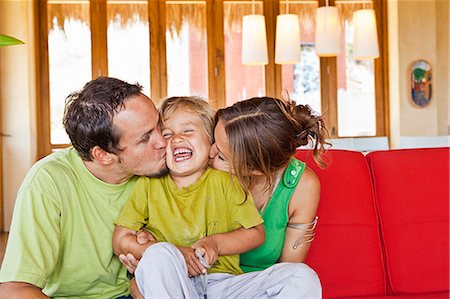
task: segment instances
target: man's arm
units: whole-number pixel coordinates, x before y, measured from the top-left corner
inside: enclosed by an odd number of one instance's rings
[[[137,231],[136,231],[117,225],[114,231],[112,243],[113,243],[113,252],[118,256],[122,254],[124,255],[131,254],[137,259],[141,259],[144,251],[150,246],[157,242],[154,240],[148,240],[148,242],[143,244],[138,243],[136,233],[137,235]]]
[[[41,299],[42,298],[51,298],[42,293],[41,289],[31,284],[22,282],[6,282],[0,284],[0,294],[2,294],[2,298],[14,299],[31,298]]]

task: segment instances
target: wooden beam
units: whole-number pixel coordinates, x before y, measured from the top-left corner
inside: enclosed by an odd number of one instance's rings
[[[223,4],[223,0],[207,0],[207,18],[208,62],[208,78],[209,100],[213,108],[218,109],[226,106],[225,76],[224,43]]]
[[[390,137],[390,120],[389,97],[389,85],[388,54],[388,37],[387,30],[388,26],[387,11],[387,1],[374,1],[374,8],[376,15],[379,46],[380,54],[380,58],[376,59],[374,67],[375,69],[375,93],[376,115],[376,136],[386,136]]]
[[[37,25],[35,30],[36,42],[37,45],[36,50],[36,88],[37,86],[36,94],[38,95],[36,102],[37,138],[37,160],[51,153],[50,118],[50,97],[49,86],[50,82],[49,71],[48,48],[47,5],[46,1],[35,1],[36,23]]]
[[[106,4],[106,0],[92,0],[90,3],[90,16],[91,38],[91,43],[92,69],[92,78],[94,79],[99,77],[108,75],[107,43],[107,21]]]
[[[149,13],[150,35],[150,56],[151,98],[155,103],[167,96],[167,74],[166,51],[166,43],[165,32],[166,30],[165,1],[161,0],[153,0],[149,2]]]
[[[276,21],[277,16],[279,12],[279,8],[278,1],[269,0],[265,0],[263,4],[264,6],[264,13],[266,21],[267,40],[268,46],[268,57],[269,63],[265,67],[265,87],[266,95],[270,97],[276,97],[280,98],[281,96],[282,83],[281,82],[281,66],[275,64],[275,43]]]
[[[336,57],[320,57],[320,76],[321,98],[321,106],[322,114],[324,117],[326,126],[328,129],[330,137],[334,138],[338,137],[338,121],[337,88],[337,61]],[[319,0],[319,7],[327,5],[325,0]],[[330,0],[328,5],[334,5],[334,0]]]

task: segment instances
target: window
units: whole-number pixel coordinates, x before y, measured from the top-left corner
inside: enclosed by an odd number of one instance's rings
[[[206,28],[206,1],[196,1],[191,3],[176,1],[166,1],[166,53],[167,75],[167,95],[171,96],[192,95],[208,97],[208,64]]]
[[[38,86],[39,90],[38,117],[39,155],[44,156],[52,150],[67,146],[68,140],[61,123],[65,97],[71,92],[80,88],[92,78],[104,75],[113,76],[132,82],[138,81],[144,88],[144,92],[156,102],[165,96],[186,95],[199,95],[207,98],[216,109],[253,96],[289,97],[299,104],[309,104],[315,111],[324,114],[331,137],[379,136],[388,135],[387,100],[387,58],[384,51],[386,44],[386,1],[360,0],[329,0],[330,4],[338,7],[342,21],[342,50],[338,57],[319,58],[315,53],[315,9],[325,4],[325,0],[289,0],[289,12],[300,15],[301,41],[301,61],[295,65],[274,65],[274,51],[276,15],[286,12],[286,0],[255,0],[255,12],[265,15],[269,52],[269,64],[265,66],[245,66],[241,64],[241,16],[252,13],[252,1],[246,0],[70,0],[48,0],[37,2],[39,42]],[[354,10],[372,6],[376,10],[381,58],[371,61],[354,61],[351,56],[352,43],[351,36],[352,30],[351,15]]]
[[[318,2],[312,1],[307,2],[289,1],[289,11],[287,11],[287,5],[285,1],[280,1],[280,14],[290,13],[299,15],[300,25],[301,55],[299,64],[293,65],[281,65],[282,89],[288,93],[288,96],[298,104],[308,104],[316,112],[321,113],[320,68],[320,60],[315,51],[315,27],[314,16],[310,14],[318,8]]]
[[[129,82],[139,82],[143,87],[143,92],[150,97],[150,54],[149,47],[150,43],[148,15],[148,6],[147,1],[131,1],[107,0],[107,46],[108,68],[108,75],[112,77],[116,77]]]
[[[51,144],[65,144],[70,142],[61,124],[64,107],[64,100],[70,92],[78,89],[85,83],[91,79],[91,34],[89,20],[89,1],[78,1],[77,4],[50,1],[47,5],[48,47],[49,75],[48,79],[49,83],[50,118],[51,138]]]
[[[241,63],[242,47],[242,16],[252,13],[252,6],[250,1],[224,1],[223,5],[224,13],[224,33],[225,67],[225,79],[226,101],[226,107],[236,102],[247,98],[265,95],[265,77],[264,66],[246,66]],[[255,14],[263,14],[263,1],[255,1]]]

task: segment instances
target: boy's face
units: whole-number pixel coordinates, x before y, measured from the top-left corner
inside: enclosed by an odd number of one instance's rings
[[[164,119],[162,133],[163,137],[167,139],[168,143],[166,149],[166,158],[167,166],[172,177],[175,176],[182,177],[196,174],[199,178],[208,165],[210,145],[209,139],[202,122],[199,116],[189,110],[180,107],[168,118]]]

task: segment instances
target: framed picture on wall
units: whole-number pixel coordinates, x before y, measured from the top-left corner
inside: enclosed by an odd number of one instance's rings
[[[411,92],[411,99],[414,105],[420,108],[427,106],[431,100],[432,96],[432,69],[430,63],[425,60],[418,60],[413,62],[411,68],[410,72],[411,84],[410,88]]]

